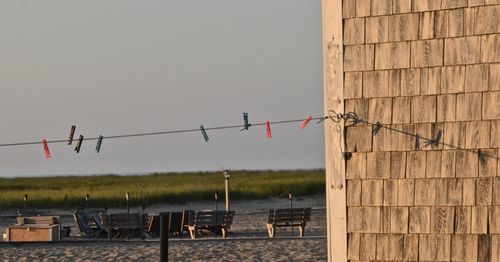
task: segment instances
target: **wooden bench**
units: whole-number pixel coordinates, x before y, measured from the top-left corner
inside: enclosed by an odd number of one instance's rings
[[[73,216],[76,223],[77,224],[81,234],[82,235],[87,238],[93,237],[97,237],[101,236],[101,233],[107,231],[103,225],[100,216],[99,218],[99,213],[104,212],[101,210],[78,210],[73,212]]]
[[[126,213],[121,213],[117,214],[100,214],[102,224],[106,230],[108,234],[108,239],[112,241],[112,238],[129,236],[129,234],[137,233],[142,237],[144,232],[145,222],[147,218],[147,214],[141,213],[132,213],[129,215]]]
[[[207,210],[205,211],[199,211],[195,213],[197,214],[192,214],[189,220],[189,230],[191,238],[194,239],[196,238],[196,232],[200,230],[208,230],[214,232],[215,234],[222,233],[223,238],[226,238],[229,229],[232,223],[235,212],[233,211],[217,211]]]
[[[17,224],[9,227],[7,231],[7,237],[8,241],[14,242],[19,241],[47,241],[52,242],[61,240],[61,228],[59,224],[59,216],[34,216],[32,217],[17,217]]]
[[[194,211],[190,210],[184,210],[180,212],[163,212],[168,217],[167,221],[168,225],[168,233],[173,236],[181,236],[184,231],[188,232],[190,214],[194,214]],[[159,214],[154,214],[149,217],[147,228],[148,232],[154,237],[160,235],[160,227]]]
[[[311,209],[309,208],[295,208],[291,209],[269,209],[269,213],[268,218],[267,227],[270,238],[274,238],[275,232],[275,228],[280,227],[295,227],[299,227],[300,236],[304,236],[306,222],[310,221]]]

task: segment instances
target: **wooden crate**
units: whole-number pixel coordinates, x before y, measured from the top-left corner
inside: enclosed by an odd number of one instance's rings
[[[10,242],[55,242],[60,241],[60,225],[15,225],[7,228],[7,240]]]

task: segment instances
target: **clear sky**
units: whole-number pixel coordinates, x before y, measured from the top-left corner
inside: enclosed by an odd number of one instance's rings
[[[1,0],[0,6],[0,143],[66,139],[71,125],[77,125],[75,137],[81,134],[87,137],[196,128],[202,124],[207,127],[242,124],[242,112],[249,112],[250,123],[302,118],[308,115],[321,116],[323,108],[321,24],[321,1],[297,0],[178,0],[174,1],[154,0]],[[95,141],[84,142],[80,153],[76,154],[71,145],[51,144],[52,159],[45,159],[42,145],[0,148],[0,176],[89,174],[176,171],[218,170],[222,165],[236,169],[279,169],[316,168],[324,166],[323,125],[312,124],[302,131],[296,124],[272,126],[273,139],[266,139],[265,127],[251,127],[249,131],[229,130],[207,132],[211,140],[205,144],[201,132],[103,141],[101,153],[95,154]]]

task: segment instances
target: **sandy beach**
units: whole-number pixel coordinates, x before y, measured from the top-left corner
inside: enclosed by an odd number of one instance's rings
[[[293,203],[294,207],[312,207],[311,219],[306,228],[305,237],[298,237],[298,229],[294,229],[293,236],[290,228],[278,229],[274,239],[268,239],[266,224],[268,208],[287,208],[290,204],[287,199],[278,199],[239,201],[232,202],[231,209],[236,211],[231,232],[226,240],[209,233],[203,234],[192,240],[186,235],[179,237],[171,237],[169,243],[169,261],[326,261],[327,257],[326,230],[326,215],[324,194],[295,199]],[[70,216],[71,211],[59,210],[53,210],[61,215],[61,224],[73,227],[71,237],[64,238],[62,242],[54,243],[41,243],[19,244],[14,245],[4,242],[0,242],[0,261],[158,261],[160,254],[160,243],[158,238],[107,241],[103,239],[83,240],[78,237],[78,230]],[[148,207],[145,211],[149,213],[163,211],[189,209],[201,210],[215,208],[213,201],[188,203],[179,205],[159,205]],[[11,215],[12,211],[4,211],[0,220],[0,226],[2,230],[14,221]],[[112,210],[107,212],[123,212],[123,210]],[[140,209],[134,207],[133,212]]]

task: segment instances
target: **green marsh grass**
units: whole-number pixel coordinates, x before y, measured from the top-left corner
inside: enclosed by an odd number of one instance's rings
[[[189,173],[158,173],[147,175],[120,176],[116,175],[76,176],[42,177],[12,178],[0,178],[0,209],[16,209],[24,207],[23,194],[28,194],[28,208],[47,208],[70,209],[85,206],[85,195],[90,194],[89,205],[93,207],[125,207],[125,193],[130,192],[130,202],[132,206],[148,205],[166,203],[179,203],[196,200],[212,200],[214,192],[224,193],[224,178],[220,172],[191,172]],[[315,170],[267,171],[231,171],[230,186],[231,199],[260,199],[287,195],[289,191],[298,196],[320,193],[325,192],[325,174],[323,169]]]

